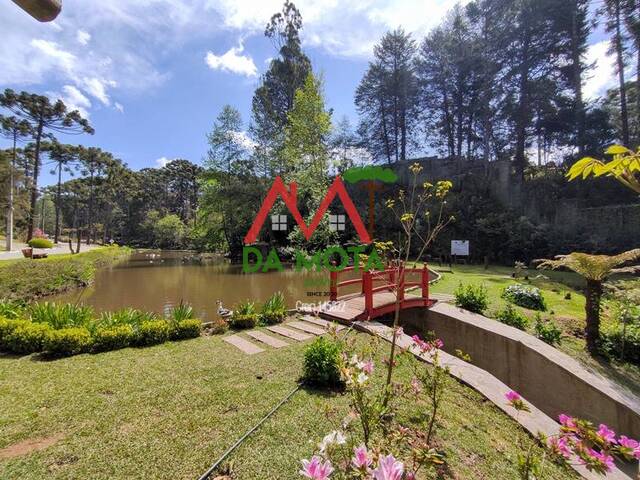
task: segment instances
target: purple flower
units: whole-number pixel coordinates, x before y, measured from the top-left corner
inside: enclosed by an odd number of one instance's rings
[[[571,453],[566,437],[555,438],[557,437],[552,437],[548,439],[548,446],[553,453],[560,455],[568,459],[571,457]]]
[[[333,467],[328,459],[324,464],[319,456],[313,456],[311,460],[302,460],[303,469],[298,472],[304,477],[314,480],[327,480],[333,471]]]
[[[364,373],[368,375],[370,375],[373,373],[374,365],[373,361],[369,360],[362,362],[362,366],[361,368]]]
[[[378,467],[373,472],[373,480],[401,480],[404,471],[404,467],[403,463],[396,460],[392,454],[379,458]]]
[[[505,394],[505,398],[511,403],[517,402],[522,400],[522,398],[517,392],[513,391],[510,391]]]
[[[560,414],[559,417],[559,421],[564,427],[571,428],[575,428],[576,426],[575,422],[573,418],[565,414]]]
[[[623,435],[618,439],[618,443],[621,448],[625,450],[624,453],[630,457],[634,457],[640,461],[640,443]]]
[[[352,465],[357,469],[367,471],[373,462],[371,458],[368,453],[367,449],[365,445],[361,445],[361,446],[354,448],[354,456],[352,459]]]
[[[598,452],[590,448],[587,453],[603,467],[605,471],[610,471],[614,466],[614,461],[612,457],[606,453]]]
[[[616,435],[614,431],[610,429],[606,424],[600,424],[598,429],[597,434],[604,442],[609,443],[616,443]]]

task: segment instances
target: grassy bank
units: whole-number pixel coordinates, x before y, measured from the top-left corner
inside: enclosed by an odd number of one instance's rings
[[[175,479],[197,478],[238,438],[265,415],[277,402],[294,388],[301,371],[303,343],[248,356],[214,336],[161,345],[141,350],[127,349],[96,355],[85,355],[49,362],[34,361],[28,358],[0,357],[0,377],[5,388],[0,390],[0,450],[30,439],[50,439],[51,445],[47,448],[0,461],[0,479],[137,478]],[[333,429],[348,411],[346,395],[301,390],[230,457],[236,480],[298,479],[301,458],[308,458],[324,435]],[[516,477],[517,439],[527,439],[520,427],[474,391],[453,381],[446,392],[443,411],[438,427],[438,437],[446,452],[452,478],[476,478],[499,479]],[[399,414],[407,421],[419,417],[420,406],[403,400]],[[575,478],[572,472],[551,465],[544,478]],[[409,365],[401,363],[398,373],[405,378],[411,378]],[[358,333],[358,341],[368,341],[370,337]],[[330,419],[325,414],[327,408],[335,412]],[[378,367],[376,379],[381,380],[383,373]]]
[[[70,289],[87,285],[93,281],[96,270],[114,263],[130,253],[130,249],[123,247],[111,246],[96,249],[88,252],[74,255],[58,255],[39,260],[25,259],[8,260],[0,262],[0,298],[25,301],[31,301],[37,298],[62,292]]]
[[[530,281],[511,279],[512,268],[491,266],[486,271],[482,265],[454,265],[452,270],[434,268],[442,273],[442,279],[431,287],[433,292],[452,294],[460,283],[486,286],[490,304],[484,315],[494,317],[496,312],[507,304],[501,295],[505,287],[515,283],[529,284],[540,288],[548,307],[546,312],[540,312],[543,318],[553,321],[562,331],[562,339],[557,348],[575,358],[590,370],[609,378],[635,394],[640,396],[640,366],[602,357],[594,358],[586,352],[583,334],[585,326],[584,295],[579,291],[584,282],[578,275],[567,272],[529,270]],[[515,309],[532,320],[537,312],[516,306]],[[610,321],[605,303],[602,317],[603,325]],[[527,332],[535,335],[531,321]],[[564,298],[568,292],[571,298]]]

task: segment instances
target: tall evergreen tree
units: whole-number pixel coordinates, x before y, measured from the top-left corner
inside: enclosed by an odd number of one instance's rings
[[[35,145],[34,150],[33,172],[31,186],[31,202],[28,223],[27,240],[31,239],[33,234],[36,211],[36,204],[38,192],[38,180],[41,164],[41,147],[43,140],[52,140],[55,133],[72,134],[89,133],[93,135],[94,131],[87,120],[82,117],[78,111],[68,111],[67,107],[60,99],[52,104],[48,97],[24,92],[18,94],[11,89],[7,89],[0,96],[0,106],[8,109],[21,119],[29,123]]]

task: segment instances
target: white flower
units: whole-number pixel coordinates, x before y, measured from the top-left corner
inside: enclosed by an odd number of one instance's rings
[[[349,363],[352,365],[357,365],[359,362],[359,360],[356,354],[353,354]]]
[[[364,372],[360,372],[360,373],[357,378],[358,385],[359,384],[364,384],[369,378]]]
[[[324,454],[327,448],[332,444],[342,445],[346,443],[346,437],[339,431],[332,431],[323,438],[319,445],[320,454]]]

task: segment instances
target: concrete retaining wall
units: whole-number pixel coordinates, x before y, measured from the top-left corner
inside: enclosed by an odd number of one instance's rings
[[[457,348],[470,355],[471,363],[489,372],[507,385],[520,393],[544,413],[555,419],[561,412],[590,420],[596,423],[606,423],[620,433],[635,438],[640,438],[640,399],[609,380],[588,371],[572,358],[528,334],[490,319],[444,303],[439,303],[427,311],[420,309],[403,311],[401,318],[407,332],[421,332],[434,331],[444,342],[444,350],[453,354]]]

